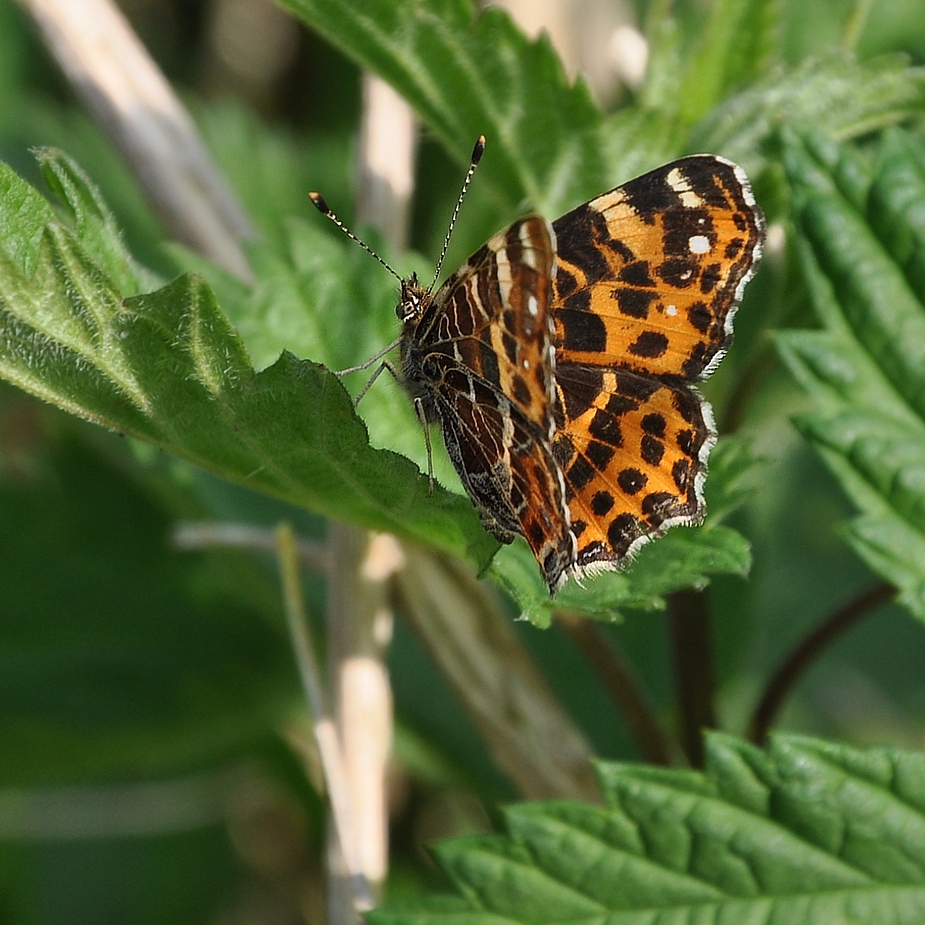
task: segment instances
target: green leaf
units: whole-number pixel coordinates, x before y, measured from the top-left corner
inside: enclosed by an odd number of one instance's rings
[[[83,418],[136,437],[230,479],[325,515],[415,539],[485,564],[496,544],[485,534],[468,500],[440,489],[428,498],[428,481],[405,457],[369,447],[367,433],[340,381],[323,367],[285,353],[269,368],[255,373],[240,338],[219,310],[211,291],[198,276],[185,275],[157,291],[124,299],[112,277],[93,260],[84,243],[105,263],[115,263],[116,242],[85,189],[67,200],[75,216],[74,228],[46,218],[40,244],[36,249],[39,202],[4,168],[0,177],[18,195],[0,201],[0,221],[12,228],[19,212],[27,215],[12,238],[17,251],[0,250],[0,375],[17,386]],[[78,173],[64,157],[47,155],[58,176],[72,179]],[[117,276],[130,281],[131,267],[123,266]]]
[[[0,479],[0,504],[4,526],[0,538],[0,787],[18,787],[175,774],[227,762],[263,745],[300,702],[293,657],[283,630],[256,615],[265,585],[275,592],[274,576],[242,553],[230,563],[226,556],[177,555],[167,542],[170,524],[161,499],[154,501],[122,462],[108,466],[75,439],[55,416],[56,439],[47,434],[37,473],[27,479]],[[4,388],[9,401],[28,409],[34,403]]]
[[[891,55],[860,63],[847,54],[817,60],[809,60],[794,68],[772,74],[716,107],[693,130],[691,149],[722,151],[724,155],[744,164],[750,172],[762,145],[782,124],[798,130],[818,132],[832,138],[843,140],[895,124],[925,111],[925,68],[909,68],[905,56]]]
[[[722,436],[711,453],[709,461],[709,472],[705,487],[706,507],[710,525],[715,526],[737,509],[758,491],[766,474],[767,458],[755,455],[752,437],[739,435]]]
[[[570,84],[547,36],[530,42],[501,10],[488,8],[476,14],[468,0],[441,0],[424,4],[392,0],[372,0],[357,5],[339,0],[279,0],[286,7],[352,59],[387,80],[408,101],[427,126],[461,164],[466,163],[477,136],[486,134],[491,154],[480,174],[507,207],[522,207],[524,200],[547,215],[553,215],[614,184],[606,169],[599,130],[601,116],[582,80]]]
[[[680,86],[685,89],[677,95],[681,118],[688,126],[703,117],[734,89],[740,89],[766,74],[779,57],[781,0],[717,0],[710,5],[706,24],[695,51],[682,76]]]
[[[920,256],[925,234],[921,203],[925,198],[925,166],[906,135],[895,134],[883,139],[875,171],[865,170],[856,155],[815,137],[804,140],[788,136],[784,162],[793,192],[794,218],[801,237],[799,248],[810,295],[825,330],[781,332],[776,339],[781,356],[814,401],[815,410],[796,418],[798,428],[822,457],[863,516],[845,532],[850,544],[873,570],[900,588],[900,600],[916,615],[925,620],[925,305]]]
[[[520,541],[498,551],[490,567],[490,573],[516,600],[524,615],[537,626],[548,627],[555,610],[562,609],[591,616],[612,618],[615,612],[627,609],[663,609],[665,595],[686,588],[705,588],[711,575],[728,574],[746,577],[751,567],[750,545],[739,533],[729,527],[706,525],[698,528],[675,528],[653,543],[647,544],[625,570],[606,572],[581,582],[570,581],[554,599],[550,598],[528,547]]]
[[[896,749],[857,750],[799,737],[778,737],[766,753],[722,734],[708,737],[706,773],[607,763],[599,768],[605,807],[563,802],[519,804],[504,811],[504,835],[464,837],[439,845],[433,853],[457,890],[456,898],[382,907],[369,915],[372,925],[486,925],[500,922],[538,925],[575,921],[649,925],[653,922],[764,923],[824,922],[828,925],[913,925],[925,917],[925,757]]]
[[[43,178],[54,196],[64,205],[78,238],[83,242],[89,256],[113,281],[119,291],[126,295],[136,294],[143,288],[153,288],[157,279],[137,265],[124,245],[115,219],[99,192],[84,172],[68,157],[54,148],[36,151]]]
[[[24,272],[31,275],[34,271],[46,224],[54,217],[48,202],[34,189],[9,170],[1,170],[0,176],[0,241],[13,261],[22,267]]]

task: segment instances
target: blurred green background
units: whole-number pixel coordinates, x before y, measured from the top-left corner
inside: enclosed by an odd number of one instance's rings
[[[324,536],[323,523],[68,417],[6,386],[0,386],[0,923],[320,922],[323,818],[318,799],[278,732],[287,722],[300,723],[300,696],[283,624],[274,561],[230,553],[180,554],[168,542],[176,521],[210,517],[272,526],[284,516],[308,536]],[[264,0],[127,0],[120,7],[198,119],[212,151],[262,230],[272,241],[288,216],[308,213],[307,190],[330,190],[349,203],[360,102],[359,73],[351,63]],[[839,540],[838,528],[851,509],[820,462],[801,442],[786,416],[805,407],[805,398],[779,367],[762,379],[743,427],[767,462],[759,490],[733,521],[754,546],[751,580],[720,579],[709,588],[725,729],[740,733],[768,672],[812,626],[876,581]],[[398,722],[393,819],[392,897],[412,892],[436,877],[422,846],[439,836],[488,826],[493,806],[514,796],[419,644],[399,620],[389,656]],[[0,1],[0,157],[33,183],[39,180],[30,147],[61,146],[100,184],[137,258],[166,274],[174,267],[161,230],[124,165],[82,111],[19,7]],[[921,745],[925,728],[925,686],[920,681],[925,628],[893,606],[853,629],[810,671],[781,719],[782,727],[864,744]],[[517,626],[550,682],[603,757],[635,759],[632,742],[580,655],[560,631]],[[411,246],[426,255],[436,254],[458,181],[456,165],[428,138],[422,139]],[[670,712],[673,694],[663,615],[641,612],[605,629],[624,648],[655,704]],[[783,4],[785,53],[792,63],[838,47],[855,4],[844,0],[791,0]],[[898,50],[925,64],[925,21],[920,0],[873,1],[857,50],[860,58]],[[763,336],[763,308],[787,274],[757,278],[740,315],[743,337]],[[676,5],[681,28],[695,31],[705,5],[691,2]],[[622,10],[628,22],[644,22],[652,3],[638,2]],[[309,608],[323,612],[324,586],[309,581]],[[613,104],[620,98],[604,81],[598,93]],[[807,312],[796,297],[789,313]]]

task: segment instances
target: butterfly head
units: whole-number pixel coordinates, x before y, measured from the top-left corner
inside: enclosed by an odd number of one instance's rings
[[[401,293],[399,302],[396,308],[396,314],[403,324],[417,325],[433,298],[430,291],[421,286],[415,273],[411,275],[401,280]]]

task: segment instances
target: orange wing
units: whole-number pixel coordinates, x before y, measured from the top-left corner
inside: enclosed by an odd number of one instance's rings
[[[742,170],[715,156],[701,155],[675,161],[592,200],[554,222],[558,258],[554,304],[557,402],[554,454],[565,475],[566,497],[577,542],[576,572],[617,566],[647,540],[675,524],[697,522],[703,515],[702,487],[715,432],[710,408],[690,384],[714,370],[732,338],[732,317],[760,259],[764,222]]]

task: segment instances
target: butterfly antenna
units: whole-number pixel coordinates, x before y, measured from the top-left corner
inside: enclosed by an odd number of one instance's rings
[[[329,207],[323,197],[318,192],[309,192],[309,197],[314,206],[324,215],[328,218],[350,238],[373,257],[397,279],[401,282],[402,278],[395,270],[368,245],[347,228]]]
[[[485,150],[486,142],[485,135],[480,135],[475,145],[470,160],[470,164],[452,215],[441,253],[437,264],[433,280],[427,292],[432,291],[439,277],[461,206],[466,194],[475,171]]]

